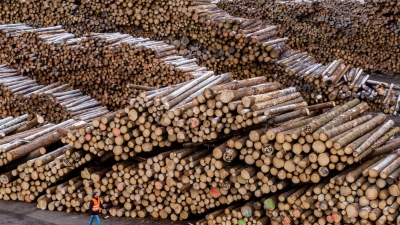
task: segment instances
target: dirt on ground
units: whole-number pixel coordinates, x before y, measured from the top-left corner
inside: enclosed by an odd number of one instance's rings
[[[37,209],[34,203],[30,204],[28,203],[8,201],[0,201],[0,224],[5,225],[87,225],[91,216],[87,213],[71,213],[50,211]],[[195,224],[195,221],[185,222],[175,222],[170,220],[166,220],[147,218],[117,218],[113,217],[103,218],[108,215],[101,215],[100,220],[102,225],[186,225]],[[93,225],[97,224],[93,221]]]

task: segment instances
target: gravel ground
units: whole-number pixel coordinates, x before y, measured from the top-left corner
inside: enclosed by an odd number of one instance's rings
[[[90,214],[57,212],[51,211],[44,211],[37,209],[35,204],[9,201],[0,201],[0,224],[3,225],[87,225],[90,218]],[[101,225],[172,225],[188,225],[196,223],[194,222],[176,222],[168,220],[160,220],[149,218],[119,218],[109,217],[105,219],[103,214],[101,217]],[[97,224],[94,221],[93,224]]]

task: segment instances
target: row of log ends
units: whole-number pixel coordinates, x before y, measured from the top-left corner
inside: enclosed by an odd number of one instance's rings
[[[49,123],[38,115],[32,119],[28,119],[28,113],[17,117],[10,116],[0,120],[1,137],[0,142],[0,169],[1,173],[0,178],[0,199],[7,200],[17,200],[30,202],[34,200],[50,186],[67,177],[75,168],[63,166],[63,161],[66,155],[71,153],[73,147],[67,145],[62,147],[57,145],[62,137],[72,130],[87,126],[86,122],[71,119],[58,124]]]
[[[164,88],[142,92],[130,101],[130,107],[93,119],[91,124],[69,120],[60,124],[47,124],[38,128],[38,119],[28,122],[27,115],[0,120],[0,129],[17,129],[0,141],[2,156],[0,198],[6,200],[37,201],[37,208],[70,212],[75,211],[84,212],[89,210],[88,201],[94,188],[99,188],[108,213],[114,216],[168,218],[175,220],[184,220],[195,214],[208,214],[196,224],[224,224],[229,223],[270,224],[344,223],[367,222],[380,224],[398,220],[399,174],[399,139],[394,138],[400,131],[384,114],[373,115],[366,113],[370,108],[367,103],[356,99],[341,105],[330,102],[313,105],[304,104],[302,98],[295,88],[283,88],[278,82],[267,82],[265,76],[239,81],[232,81],[229,74],[215,75],[208,73],[191,81]],[[51,145],[60,140],[66,144],[59,146]],[[29,131],[26,124],[36,124]]]
[[[216,207],[221,209],[209,213],[199,224],[208,223],[223,224],[228,221],[234,223],[266,224],[269,220],[272,224],[312,223],[316,221],[362,221],[351,210],[366,193],[361,191],[345,193],[340,192],[341,186],[332,190],[330,185],[349,185],[358,180],[387,189],[387,198],[396,198],[397,173],[397,149],[400,142],[392,137],[398,134],[400,130],[391,120],[387,121],[384,114],[373,116],[365,113],[369,107],[366,103],[356,99],[341,106],[331,102],[309,106],[292,102],[296,97],[295,89],[274,89],[274,83],[265,83],[265,78],[259,77],[241,81],[225,82],[204,88],[201,81],[196,81],[197,85],[189,82],[159,90],[144,92],[131,101],[131,106],[94,120],[91,126],[70,133],[62,141],[78,148],[79,155],[89,154],[93,156],[100,153],[108,160],[111,154],[115,160],[123,160],[100,170],[95,166],[87,166],[79,176],[54,188],[38,199],[38,207],[51,210],[86,211],[89,207],[80,199],[87,198],[92,188],[100,188],[109,213],[114,216],[169,218],[176,220],[186,219],[192,214],[204,213]],[[271,116],[261,122],[248,125],[250,132],[227,134],[228,140],[210,145],[191,145],[196,139],[169,140],[170,144],[177,142],[189,144],[182,148],[169,148],[165,146],[154,146],[149,148],[147,143],[160,143],[171,135],[168,130],[176,130],[179,121],[189,127],[188,133],[199,131],[195,127],[208,124],[207,111],[212,104],[209,100],[227,106],[226,119],[233,118],[233,124],[239,125],[238,119],[245,112],[252,112],[252,106],[276,104],[276,107],[265,107],[261,116]],[[191,102],[185,103],[175,111],[172,104],[170,110],[152,108],[153,104],[166,106],[181,95],[191,96],[200,88],[201,92]],[[164,121],[171,112],[174,116],[170,124],[176,124],[176,128],[170,127]],[[376,214],[379,207],[373,204],[374,197],[368,197],[371,209]],[[158,152],[150,157],[143,157],[142,151]],[[348,181],[341,180],[342,184],[336,183],[337,177],[344,176]],[[349,202],[335,200],[336,193]],[[232,111],[228,105],[233,102],[237,102]],[[223,76],[215,76],[214,80],[223,80]],[[196,105],[202,113],[196,116]],[[388,219],[394,217],[395,213],[389,215]],[[370,222],[376,218],[371,215]],[[199,79],[207,80],[207,76]]]

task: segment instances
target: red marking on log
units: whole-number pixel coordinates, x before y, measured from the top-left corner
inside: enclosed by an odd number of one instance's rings
[[[210,193],[212,197],[216,198],[220,197],[221,194],[218,188],[213,187],[212,189],[211,187]]]
[[[198,120],[194,119],[191,121],[191,123],[193,127],[197,127],[199,125]]]
[[[106,130],[106,125],[104,124],[100,124],[100,130],[104,130],[102,131]]]
[[[158,182],[155,183],[155,188],[159,190],[162,189],[162,183]]]
[[[29,202],[29,203],[33,201],[30,199],[30,195],[25,195],[24,200],[25,198],[25,202]]]
[[[118,183],[117,188],[120,192],[121,191],[123,190],[123,186],[119,184]]]
[[[119,128],[113,128],[113,135],[116,137],[120,135],[121,133]]]
[[[287,217],[284,218],[284,223],[289,224],[290,223],[290,219]]]
[[[293,215],[296,217],[300,217],[300,213],[299,210],[295,209],[293,212]]]

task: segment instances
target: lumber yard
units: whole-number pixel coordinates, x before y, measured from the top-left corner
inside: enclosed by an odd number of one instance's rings
[[[394,1],[257,1],[227,1],[193,0],[183,1],[137,0],[123,1],[18,1],[2,0],[0,17],[0,200],[28,202],[43,210],[86,213],[90,211],[89,203],[94,190],[100,190],[105,214],[115,217],[140,218],[148,217],[175,221],[196,220],[196,225],[337,224],[400,224],[400,128],[398,118],[400,107],[400,82],[396,82],[398,70],[396,55],[397,31],[397,6]],[[345,19],[338,15],[352,12],[369,12],[370,17],[361,19],[356,13]],[[382,79],[377,73],[393,76]],[[366,30],[362,36],[357,29]]]

